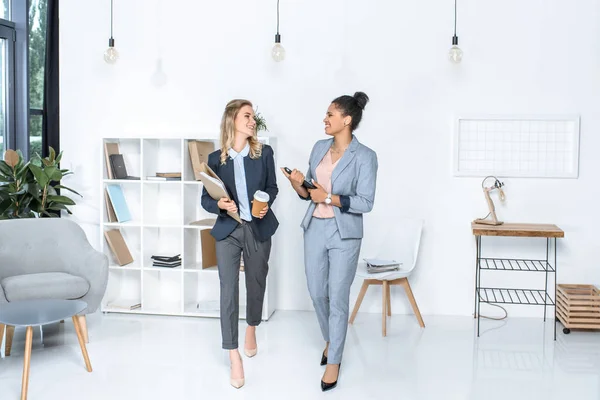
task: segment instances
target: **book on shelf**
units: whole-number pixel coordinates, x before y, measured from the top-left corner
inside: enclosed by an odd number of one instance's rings
[[[104,145],[105,159],[107,171],[107,175],[109,179],[114,179],[114,176],[110,159],[111,154],[112,155],[119,154],[120,152],[119,148],[119,144],[114,142],[105,142]]]
[[[110,229],[112,230],[105,231],[104,234],[106,240],[119,265],[121,266],[129,264],[133,262],[133,258],[123,237],[119,229]]]
[[[163,256],[155,255],[151,256],[153,263],[152,265],[155,267],[163,267],[172,268],[176,267],[181,266],[182,262],[180,254],[173,256]]]
[[[129,176],[126,167],[124,159],[122,154],[113,154],[109,156],[114,179],[127,180],[139,180],[139,177]]]
[[[107,213],[107,218],[110,223],[116,222],[118,221],[107,189],[105,189],[104,194]]]
[[[200,180],[200,174],[203,170],[202,167],[202,163],[207,163],[209,154],[215,150],[215,146],[214,142],[206,141],[198,141],[192,140],[188,142],[190,158],[192,165],[193,173],[194,171],[195,180]]]
[[[158,172],[154,175],[156,175],[156,177],[175,178],[181,178],[182,176],[181,172]]]
[[[146,180],[153,181],[181,181],[181,177],[170,177],[152,176],[148,176],[147,175]]]
[[[132,218],[121,186],[112,184],[105,187],[107,191],[114,211],[118,222],[120,223],[130,221]]]

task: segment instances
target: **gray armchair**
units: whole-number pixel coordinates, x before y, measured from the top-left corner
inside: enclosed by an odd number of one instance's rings
[[[105,293],[108,279],[108,260],[106,255],[95,250],[89,243],[83,230],[75,223],[67,219],[55,218],[32,218],[30,219],[0,220],[0,305],[7,302],[31,299],[81,299],[89,305],[79,317],[87,342],[87,328],[85,316],[97,310]],[[10,345],[14,328],[8,329],[5,353],[10,354]]]

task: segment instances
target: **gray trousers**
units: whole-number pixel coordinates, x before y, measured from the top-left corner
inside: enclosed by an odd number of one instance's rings
[[[247,296],[246,317],[248,325],[255,326],[260,325],[268,270],[268,262],[271,246],[271,239],[263,242],[256,240],[249,224],[245,222],[237,227],[227,238],[216,242],[216,251],[220,284],[220,316],[222,336],[222,348],[231,350],[238,348],[239,300],[239,273],[242,250],[243,254]]]
[[[361,239],[341,239],[335,218],[327,219],[319,219],[313,217],[308,228],[304,234],[304,246],[305,268],[309,292],[312,299],[324,340],[329,343],[328,358],[328,364],[337,364],[341,362],[347,331],[349,312],[349,300],[350,288],[355,277],[361,243]]]

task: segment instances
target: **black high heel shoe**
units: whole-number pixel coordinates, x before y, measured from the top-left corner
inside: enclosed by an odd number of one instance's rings
[[[323,392],[329,391],[330,390],[336,387],[338,382],[341,368],[341,364],[340,362],[338,369],[338,379],[335,381],[331,383],[327,383],[322,380],[321,381],[321,388]]]
[[[325,356],[325,352],[323,352],[322,357],[320,362],[320,366],[323,366],[327,364],[328,359],[326,355]]]

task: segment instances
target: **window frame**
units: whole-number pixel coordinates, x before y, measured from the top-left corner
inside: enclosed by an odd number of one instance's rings
[[[30,130],[29,117],[29,61],[28,36],[29,24],[28,20],[29,0],[11,0],[9,8],[10,20],[0,19],[0,25],[13,31],[12,51],[14,56],[12,65],[9,65],[9,74],[12,79],[12,86],[9,82],[9,93],[7,100],[7,117],[10,121],[7,125],[7,140],[4,149],[20,149],[25,160],[29,160],[29,134]]]
[[[4,139],[4,150],[15,148],[16,142],[16,120],[15,107],[16,103],[15,82],[15,48],[16,32],[14,23],[0,18],[0,38],[6,40],[6,58],[7,62],[6,79],[7,86],[6,97],[4,100],[5,106],[5,121],[6,131]]]

